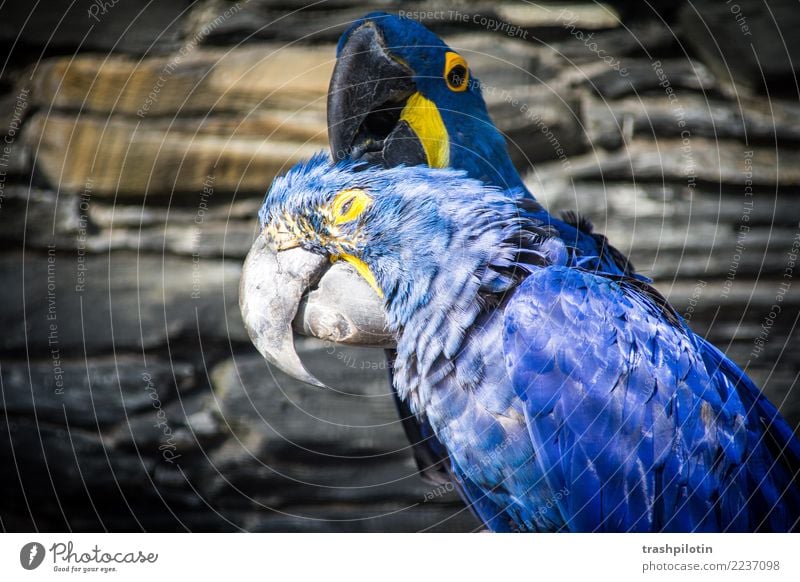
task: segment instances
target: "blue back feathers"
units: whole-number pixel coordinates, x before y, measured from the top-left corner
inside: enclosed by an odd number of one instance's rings
[[[289,214],[303,217],[316,228],[325,228],[318,208],[344,188],[364,188],[374,200],[358,221],[343,232],[354,239],[348,249],[367,263],[384,291],[390,322],[399,334],[394,380],[396,390],[424,426],[430,426],[450,457],[452,472],[467,499],[490,528],[501,531],[789,531],[797,528],[800,517],[800,446],[791,429],[748,378],[727,357],[691,331],[658,294],[646,284],[619,274],[592,272],[580,267],[577,253],[556,236],[536,204],[510,192],[469,179],[462,171],[424,168],[363,169],[346,161],[333,167],[319,155],[276,181],[260,213],[261,223]]]

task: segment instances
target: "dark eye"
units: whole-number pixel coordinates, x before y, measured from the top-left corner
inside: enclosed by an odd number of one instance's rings
[[[447,77],[447,81],[449,85],[453,88],[461,88],[466,81],[467,69],[462,65],[456,65],[448,72]]]
[[[351,198],[345,202],[341,207],[339,211],[340,215],[345,215],[348,213],[352,206],[353,202],[353,198]]]
[[[447,52],[445,56],[445,60],[444,77],[450,90],[456,92],[460,92],[467,89],[469,78],[469,72],[467,64],[463,57],[453,52]]]
[[[343,190],[337,194],[332,203],[330,214],[333,224],[338,225],[350,222],[358,218],[371,203],[372,199],[363,189],[357,188]]]

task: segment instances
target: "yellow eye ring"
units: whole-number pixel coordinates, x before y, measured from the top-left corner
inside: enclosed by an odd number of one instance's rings
[[[371,203],[372,199],[364,190],[355,188],[343,190],[337,194],[332,204],[331,212],[334,225],[340,225],[350,222],[358,218]]]
[[[469,82],[469,69],[466,60],[455,52],[448,52],[445,56],[444,78],[449,89],[455,92],[462,92],[467,89]]]

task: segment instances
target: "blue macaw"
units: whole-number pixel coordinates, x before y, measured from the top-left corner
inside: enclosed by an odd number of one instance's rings
[[[516,188],[499,188],[468,177],[465,172],[421,166],[381,168],[346,160],[333,164],[322,154],[275,180],[259,214],[261,231],[245,265],[241,298],[244,320],[258,349],[272,363],[297,376],[289,326],[303,292],[317,283],[334,260],[349,262],[382,300],[389,329],[397,336],[394,388],[416,417],[433,431],[465,498],[489,529],[498,531],[793,531],[800,520],[800,445],[789,426],[736,365],[694,333],[661,295],[644,281],[622,274],[605,273],[574,263],[572,251],[533,201]],[[275,295],[265,287],[300,290],[300,294]],[[303,369],[307,382],[323,385]]]
[[[624,277],[628,286],[640,284],[646,278],[636,275],[631,264],[600,235],[592,231],[590,223],[573,214],[559,221],[534,202],[508,157],[503,137],[492,123],[480,93],[480,86],[463,59],[422,25],[408,19],[376,12],[354,23],[340,41],[329,96],[329,133],[334,157],[390,167],[399,164],[426,164],[432,167],[452,167],[464,170],[469,176],[503,189],[507,195],[525,200],[527,212],[539,223],[548,225],[550,237],[563,240],[568,266],[609,278]],[[343,260],[323,274],[320,288],[350,285],[345,304],[324,303],[328,297],[319,291],[303,294],[304,285],[288,285],[261,310],[270,312],[273,323],[281,318],[273,306],[304,301],[301,313],[324,312],[322,320],[335,322],[324,337],[369,344],[385,345],[386,338],[380,335],[383,319],[378,316],[365,323],[368,302],[352,279],[368,273],[354,261],[348,277],[340,271]],[[413,412],[407,399],[400,399],[401,412],[423,474],[435,480],[454,479],[460,481],[463,494],[486,523],[483,497],[475,494],[473,483],[458,472],[448,447],[444,446],[426,415]],[[709,370],[740,391],[754,421],[767,423],[778,414],[743,373],[715,348],[697,336],[692,336]],[[248,326],[261,352],[281,350],[279,360],[297,377],[314,382],[304,369],[286,339],[287,322],[275,328],[284,331],[265,340],[262,321]],[[320,321],[298,325],[305,332],[320,336]],[[257,240],[254,257],[269,253],[269,246]],[[791,440],[784,423],[780,431],[785,443]],[[340,320],[329,316],[338,311],[345,314]],[[454,188],[450,193],[457,201],[460,195]],[[655,293],[648,294],[655,301],[661,301]],[[301,267],[296,274],[305,282]],[[257,289],[244,296],[257,296]],[[297,309],[287,311],[292,318]],[[271,256],[271,267],[278,265]]]
[[[356,159],[385,166],[425,164],[437,168],[449,167],[465,171],[469,176],[525,197],[533,198],[508,155],[505,138],[490,119],[481,91],[481,84],[470,69],[466,60],[418,21],[375,11],[354,22],[341,36],[337,49],[337,58],[328,95],[328,132],[334,159]],[[536,217],[549,224],[586,268],[636,276],[633,265],[600,234],[593,232],[591,222],[570,211],[558,219],[539,207]]]

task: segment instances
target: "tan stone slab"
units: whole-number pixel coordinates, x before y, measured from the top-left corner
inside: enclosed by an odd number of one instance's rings
[[[87,109],[94,112],[110,112],[151,117],[180,114],[204,114],[212,109],[216,112],[293,107],[307,107],[324,111],[326,94],[335,56],[334,47],[328,45],[313,47],[288,47],[270,44],[260,44],[234,49],[199,49],[166,57],[139,59],[122,56],[105,57],[91,54],[50,59],[38,65],[33,81],[35,103],[41,107],[61,109]]]
[[[326,147],[323,142],[292,141],[283,137],[269,137],[253,131],[239,133],[217,120],[207,127],[189,122],[170,125],[168,121],[139,120],[56,114],[48,117],[38,114],[26,124],[25,137],[27,145],[35,155],[36,168],[52,187],[69,192],[91,191],[92,195],[155,196],[201,191],[212,175],[214,191],[265,191],[276,173]]]

